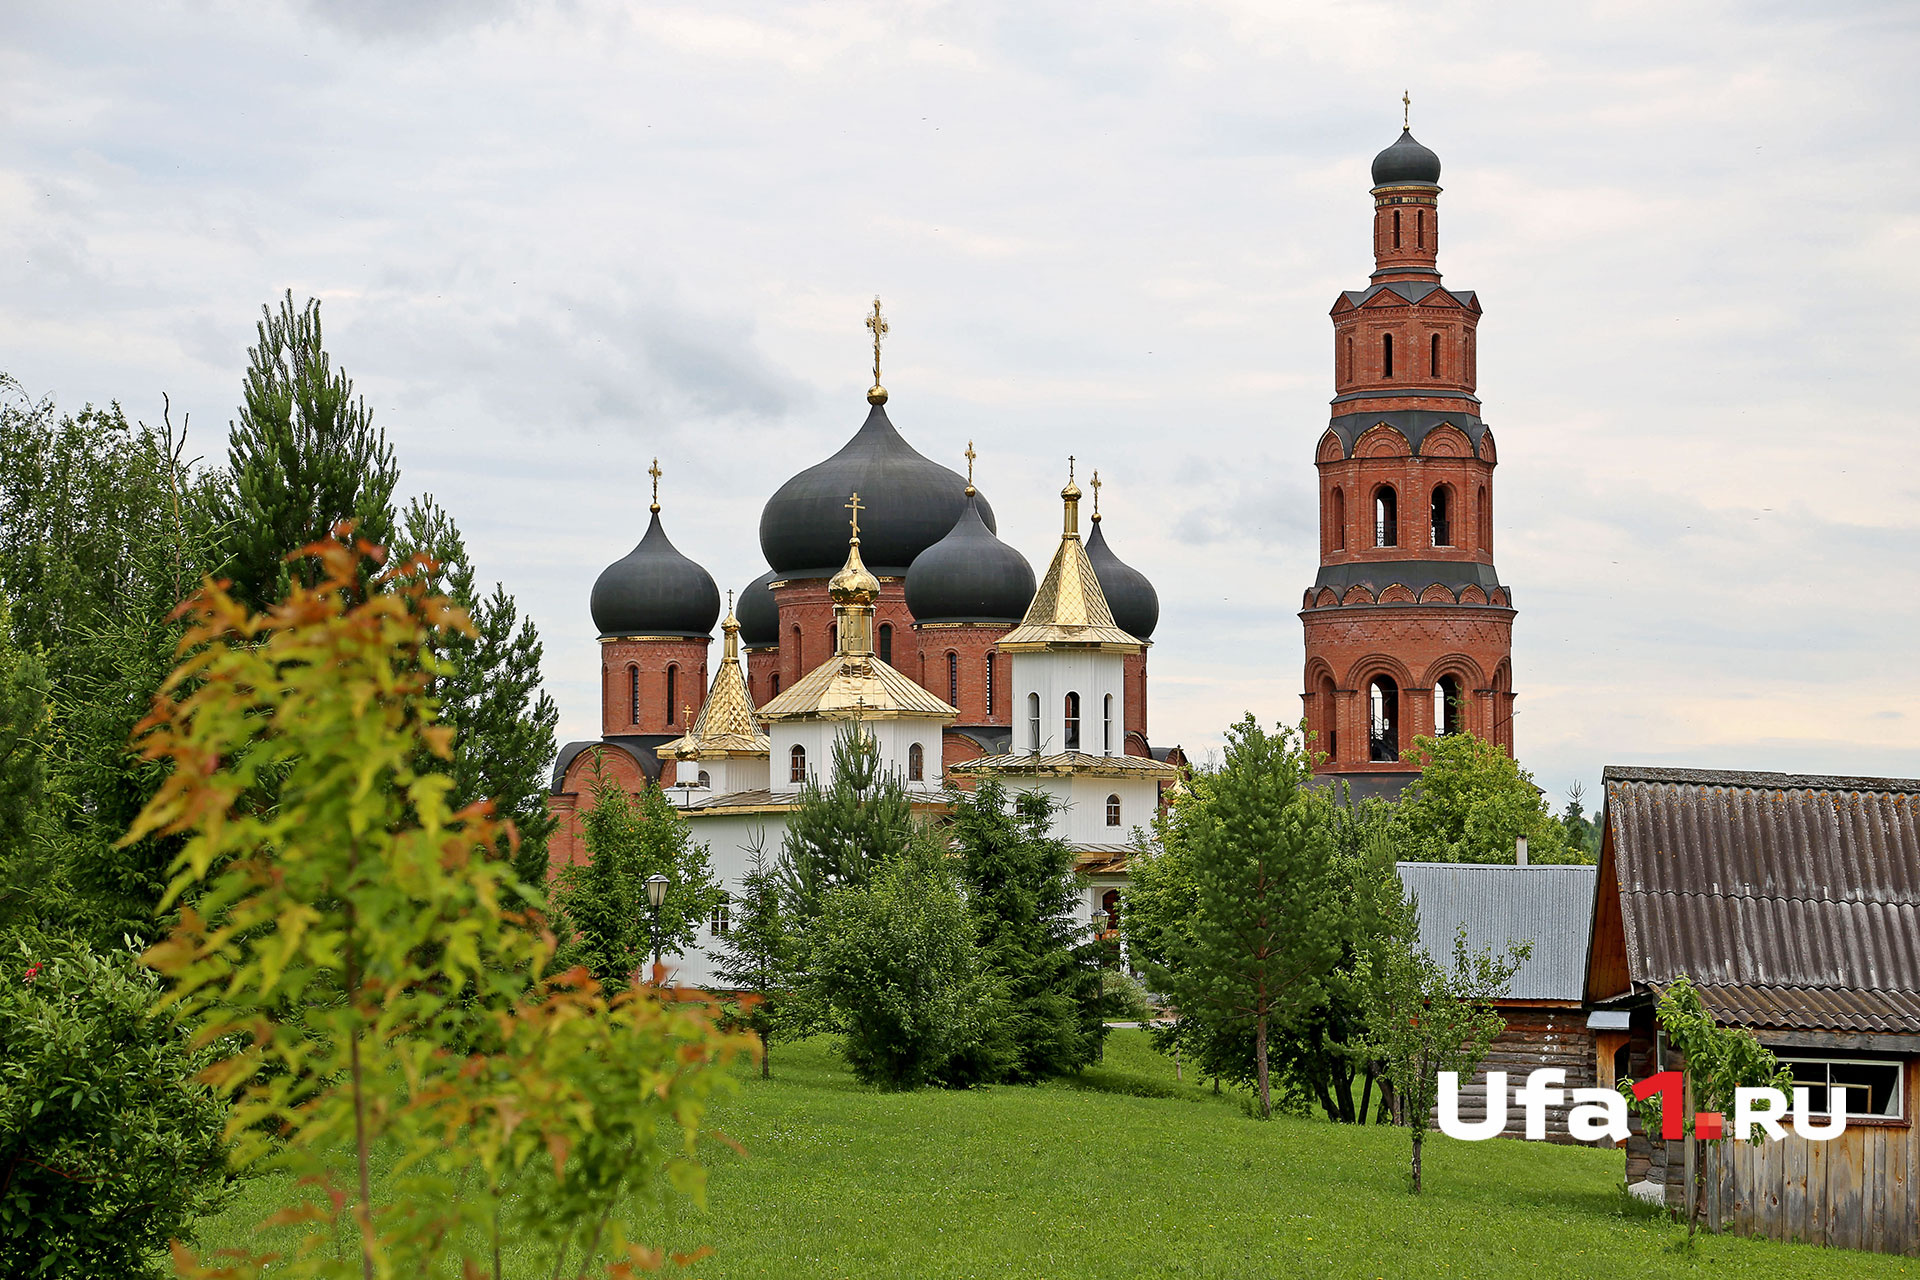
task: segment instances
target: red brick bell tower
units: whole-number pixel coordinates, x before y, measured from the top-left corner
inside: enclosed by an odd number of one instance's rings
[[[1321,568],[1303,603],[1306,715],[1323,774],[1352,780],[1356,796],[1395,793],[1418,772],[1409,759],[1415,736],[1467,731],[1512,751],[1511,597],[1492,563],[1494,437],[1479,415],[1475,361],[1480,304],[1474,292],[1443,288],[1437,265],[1440,160],[1406,131],[1372,163],[1374,273],[1367,289],[1344,291],[1332,309],[1336,390],[1329,427],[1318,442]]]

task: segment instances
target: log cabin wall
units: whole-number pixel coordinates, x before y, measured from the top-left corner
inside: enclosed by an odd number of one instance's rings
[[[1578,1005],[1522,1004],[1500,1003],[1496,1009],[1507,1022],[1507,1029],[1494,1041],[1488,1055],[1469,1083],[1461,1089],[1459,1113],[1463,1121],[1476,1121],[1486,1116],[1486,1072],[1506,1071],[1509,1094],[1508,1123],[1501,1137],[1523,1138],[1525,1116],[1510,1100],[1532,1070],[1558,1067],[1566,1071],[1565,1090],[1596,1087],[1596,1064],[1593,1038],[1586,1026],[1587,1013]],[[1569,1105],[1547,1108],[1547,1139],[1555,1143],[1577,1145],[1567,1132],[1566,1119]]]

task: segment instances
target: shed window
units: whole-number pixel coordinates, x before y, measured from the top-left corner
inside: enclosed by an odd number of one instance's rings
[[[1118,794],[1110,794],[1106,800],[1105,812],[1106,826],[1116,828],[1121,826],[1121,802]]]
[[[1394,353],[1393,348],[1393,336],[1390,332],[1382,335],[1382,377],[1387,378],[1392,378]]]
[[[1791,1070],[1796,1087],[1807,1087],[1810,1092],[1809,1102],[1813,1113],[1823,1116],[1830,1113],[1834,1093],[1843,1091],[1845,1112],[1848,1117],[1898,1119],[1905,1115],[1901,1065],[1898,1061],[1855,1059],[1805,1059],[1780,1056],[1779,1063]]]
[[[889,623],[882,623],[878,631],[878,658],[884,663],[891,665],[893,657],[893,626]]]
[[[669,665],[666,671],[666,683],[665,688],[666,710],[665,724],[672,725],[676,723],[677,666]]]
[[[790,749],[790,783],[804,783],[807,779],[807,766],[806,751],[804,746],[796,744]]]
[[[1397,547],[1397,493],[1392,487],[1383,485],[1375,491],[1376,523],[1376,547]]]
[[[1080,746],[1080,724],[1081,702],[1080,695],[1076,692],[1068,692],[1064,700],[1064,749],[1069,750],[1078,750]]]
[[[908,780],[913,781],[924,781],[924,752],[921,744],[915,743],[909,747],[908,756]]]
[[[1040,695],[1035,692],[1029,694],[1028,705],[1030,728],[1029,750],[1037,754],[1041,748],[1042,735]]]
[[[1370,720],[1369,733],[1369,759],[1374,762],[1393,762],[1399,760],[1399,712],[1397,683],[1385,675],[1374,678],[1369,685]]]

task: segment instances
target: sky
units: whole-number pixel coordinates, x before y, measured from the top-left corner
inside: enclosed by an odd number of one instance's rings
[[[1299,603],[1317,568],[1314,455],[1332,393],[1331,303],[1370,273],[1369,161],[1398,135],[1405,90],[1416,136],[1442,156],[1445,282],[1480,294],[1479,395],[1497,438],[1495,561],[1515,600],[1516,753],[1554,800],[1614,763],[1920,776],[1920,434],[1908,404],[1920,358],[1920,170],[1913,141],[1920,11],[1910,4],[1349,2],[648,4],[339,0],[100,4],[9,0],[0,43],[0,369],[66,408],[112,400],[156,422],[163,392],[192,420],[190,452],[221,464],[260,307],[285,293],[322,299],[326,341],[397,448],[405,493],[431,492],[459,521],[483,580],[501,580],[540,627],[562,740],[596,736],[598,656],[587,600],[594,578],[645,531],[649,460],[659,456],[666,529],[725,589],[762,573],[758,512],[782,480],[837,450],[865,419],[871,298],[886,301],[888,413],[918,450],[957,469],[970,439],[1003,536],[1043,567],[1056,541],[1067,454],[1100,471],[1109,543],[1157,584],[1163,612],[1151,657],[1150,737],[1204,757],[1238,716],[1297,720],[1303,656]]]

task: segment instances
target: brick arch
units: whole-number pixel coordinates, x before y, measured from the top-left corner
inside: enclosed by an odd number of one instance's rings
[[[1325,608],[1339,605],[1341,600],[1338,594],[1329,587],[1322,587],[1315,597],[1315,607]]]
[[[1337,433],[1330,429],[1324,434],[1318,448],[1316,458],[1317,462],[1331,462],[1343,460],[1345,453]]]
[[[1472,657],[1463,653],[1453,653],[1440,657],[1429,664],[1424,674],[1424,684],[1431,688],[1442,676],[1451,675],[1461,677],[1463,684],[1470,690],[1486,689],[1485,672]]]
[[[1475,584],[1469,584],[1460,591],[1459,598],[1459,604],[1482,605],[1487,604],[1487,598],[1484,590]]]
[[[1362,584],[1355,584],[1349,588],[1341,600],[1342,605],[1369,605],[1375,602],[1372,592]]]
[[[1375,653],[1358,658],[1350,667],[1342,687],[1364,691],[1373,678],[1383,674],[1393,679],[1402,695],[1415,686],[1411,672],[1401,660],[1389,654]]]
[[[1322,679],[1335,679],[1335,674],[1330,664],[1323,656],[1315,655],[1308,660],[1305,677],[1307,685],[1311,688],[1317,687]]]
[[[1412,590],[1403,584],[1399,583],[1393,583],[1383,590],[1378,597],[1378,604],[1410,604],[1416,602],[1416,598]]]
[[[1452,590],[1441,584],[1435,583],[1424,589],[1419,598],[1421,603],[1444,604],[1452,604],[1457,602]]]
[[[1505,588],[1496,588],[1490,595],[1490,604],[1501,607],[1510,607],[1510,598]]]
[[[1443,423],[1428,431],[1421,443],[1420,456],[1431,458],[1445,457],[1469,458],[1473,456],[1473,447],[1471,441],[1461,429],[1451,423]]]
[[[1480,460],[1490,465],[1496,464],[1497,460],[1494,437],[1490,428],[1483,432],[1480,442],[1478,452]]]
[[[1411,456],[1412,451],[1406,438],[1397,428],[1385,423],[1378,423],[1362,434],[1355,444],[1352,456],[1370,458]]]

